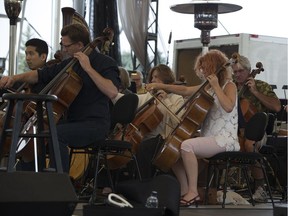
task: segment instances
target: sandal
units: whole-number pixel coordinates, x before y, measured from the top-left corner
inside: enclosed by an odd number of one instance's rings
[[[180,201],[180,207],[188,207],[194,204],[195,204],[195,207],[198,207],[198,201],[200,201],[200,197],[198,194],[197,196],[189,200],[190,201],[183,199],[185,198],[181,198]]]

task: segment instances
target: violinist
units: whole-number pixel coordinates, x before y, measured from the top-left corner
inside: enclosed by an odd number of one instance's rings
[[[84,47],[90,43],[90,35],[87,29],[83,25],[74,23],[63,27],[61,31],[61,44],[63,51],[70,56],[75,58],[79,61],[72,68],[79,76],[83,83],[80,91],[66,112],[64,117],[57,123],[57,132],[63,169],[67,174],[69,171],[69,154],[68,147],[83,147],[95,143],[97,146],[97,141],[104,140],[109,131],[110,127],[109,100],[117,96],[118,90],[120,83],[118,66],[113,59],[94,50],[88,56],[82,51]],[[40,83],[48,84],[73,58],[70,58],[52,66],[11,76],[4,76],[0,81],[0,88],[6,88],[10,87],[17,82],[26,82],[31,84]]]
[[[250,62],[246,56],[240,56],[236,64],[232,65],[234,76],[234,81],[236,85],[239,92],[244,86],[248,86],[248,90],[239,99],[240,103],[239,110],[239,115],[245,116],[241,109],[242,105],[241,101],[244,99],[249,102],[249,106],[253,107],[254,112],[279,112],[281,109],[281,103],[277,96],[269,84],[261,80],[257,80],[250,76],[251,72],[251,66]],[[261,169],[254,166],[251,170],[252,177],[254,178],[255,184],[255,192],[253,195],[253,199],[260,202],[267,201],[267,195],[264,184],[264,176]],[[246,139],[244,143],[244,151],[253,152],[254,150],[253,142]],[[255,147],[255,151],[259,151],[261,147],[265,144],[267,139],[265,135],[261,141],[257,142]],[[244,133],[245,119],[242,124],[239,123],[239,131],[240,135]]]
[[[198,177],[198,159],[211,157],[218,153],[228,151],[236,151],[240,149],[237,133],[238,124],[237,103],[237,89],[235,84],[232,79],[232,70],[230,66],[223,68],[223,66],[229,61],[225,54],[218,50],[210,50],[206,54],[197,56],[194,68],[198,76],[202,79],[208,81],[208,85],[203,89],[214,98],[214,103],[208,112],[204,121],[201,127],[201,133],[199,137],[197,137],[185,140],[181,143],[181,150],[180,158],[172,167],[172,169],[177,178],[180,183],[182,197],[180,201],[180,206],[189,206],[195,204],[200,200],[199,193],[197,189]],[[158,83],[151,83],[146,86],[148,91],[162,89],[166,91],[171,92],[185,96],[193,95],[202,86],[169,85]],[[215,74],[220,68],[222,69],[219,73]]]
[[[157,151],[157,150],[161,145],[163,141],[171,132],[177,123],[177,120],[172,115],[184,104],[184,100],[182,96],[161,90],[156,91],[151,94],[148,92],[144,94],[138,94],[139,100],[138,107],[140,107],[148,101],[153,99],[153,95],[158,98],[161,102],[153,101],[157,103],[157,107],[163,115],[163,119],[154,130],[149,133],[145,135],[142,141],[139,145],[138,150],[136,154],[142,178],[150,178],[154,176],[156,170],[154,166],[151,162]],[[148,82],[150,83],[175,84],[175,78],[173,72],[169,66],[163,64],[159,64],[150,70],[148,76]],[[177,116],[180,118],[183,112],[180,112]]]

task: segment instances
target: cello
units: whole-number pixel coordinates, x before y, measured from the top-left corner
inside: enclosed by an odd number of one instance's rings
[[[143,140],[144,136],[156,128],[163,118],[163,114],[161,112],[157,107],[157,104],[154,103],[154,99],[153,97],[146,102],[136,110],[136,115],[133,121],[128,126],[124,135],[123,139],[131,143],[132,145],[132,153],[136,153],[138,149],[139,143]],[[107,156],[107,162],[110,169],[117,169],[123,166],[128,163],[131,159],[131,155],[128,151],[124,152],[124,156],[110,155]],[[110,138],[118,140],[122,139],[122,131],[121,129],[111,134]]]
[[[239,109],[240,107],[239,113],[240,111],[243,119],[244,119],[243,122],[248,122],[250,119],[257,111],[256,107],[252,104],[250,102],[248,99],[244,98],[244,94],[247,92],[248,88],[248,87],[246,84],[242,86],[242,87],[238,93]],[[253,69],[249,75],[248,78],[252,77],[255,78],[257,74],[259,74],[264,71],[263,65],[261,62],[257,62],[256,64],[256,68],[258,69]],[[245,151],[245,141],[244,130],[241,128],[240,127],[238,136],[240,147],[240,151]],[[245,82],[246,83],[247,79]]]
[[[243,97],[246,91],[247,93],[248,87],[247,85],[244,85],[240,90],[238,93],[238,98],[240,102],[240,107],[244,118],[247,123],[249,120],[257,111],[256,107],[251,104],[249,100]],[[257,62],[256,64],[256,68],[258,69],[253,69],[248,78],[253,77],[251,78],[255,78],[257,74],[259,74],[264,71],[263,65],[261,62]]]
[[[153,161],[153,164],[158,168],[164,172],[168,172],[174,163],[175,164],[180,157],[180,151],[181,143],[185,140],[191,138],[197,131],[202,123],[205,119],[208,112],[214,103],[214,98],[206,92],[205,87],[210,83],[207,79],[194,94],[190,96],[180,109],[176,112],[176,116],[183,108],[187,108],[186,109],[179,124],[175,127],[171,134],[166,138],[162,146]],[[216,70],[216,75],[229,66],[237,61],[238,56],[237,54],[233,54],[231,59]]]

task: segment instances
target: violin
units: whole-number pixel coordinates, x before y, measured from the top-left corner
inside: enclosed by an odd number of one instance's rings
[[[257,111],[256,107],[251,103],[248,99],[244,98],[244,95],[247,91],[248,90],[248,86],[246,85],[244,85],[240,90],[238,93],[238,98],[240,102],[240,108],[242,112],[244,118],[247,123],[249,120]],[[253,69],[249,76],[249,78],[251,77],[255,78],[257,74],[259,74],[264,71],[263,65],[261,62],[257,62],[256,65],[256,69]]]

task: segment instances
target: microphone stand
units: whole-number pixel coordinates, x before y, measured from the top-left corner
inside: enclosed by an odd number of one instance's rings
[[[167,54],[167,58],[166,65],[170,64],[169,63],[169,51],[172,37],[172,31],[170,31],[168,42],[168,47]]]
[[[13,75],[15,74],[16,62],[16,41],[17,27],[16,22],[17,24],[17,19],[19,15],[21,10],[21,6],[22,0],[4,0],[5,10],[7,15],[10,20],[10,29],[9,48],[9,73],[8,71],[9,76]]]

